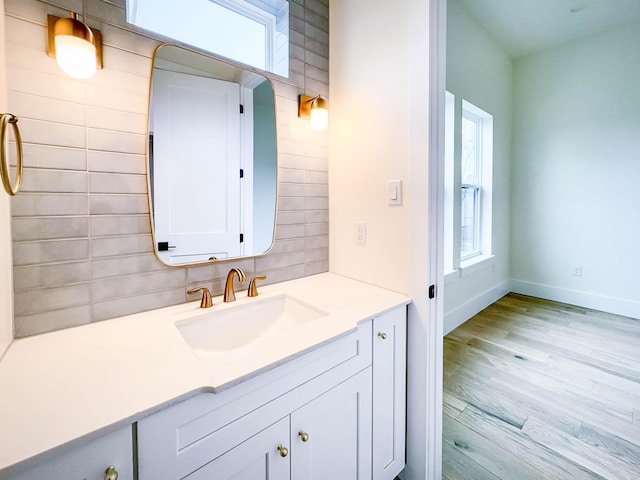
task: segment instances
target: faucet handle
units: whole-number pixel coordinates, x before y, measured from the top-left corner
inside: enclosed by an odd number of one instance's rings
[[[248,289],[247,293],[248,297],[254,297],[258,296],[258,292],[256,284],[257,279],[258,280],[266,280],[268,276],[264,275],[256,275],[251,278]]]
[[[209,308],[213,306],[212,295],[207,287],[200,287],[198,288],[191,289],[187,291],[187,295],[192,295],[202,291],[203,293],[201,301],[200,308]]]

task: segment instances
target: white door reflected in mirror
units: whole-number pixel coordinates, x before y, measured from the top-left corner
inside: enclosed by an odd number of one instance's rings
[[[237,83],[175,72],[160,70],[154,73],[154,87],[152,93],[153,157],[154,164],[153,177],[155,232],[158,241],[167,243],[175,248],[158,251],[166,263],[179,263],[205,261],[212,257],[221,258],[241,256],[240,199],[240,110],[239,87]]]

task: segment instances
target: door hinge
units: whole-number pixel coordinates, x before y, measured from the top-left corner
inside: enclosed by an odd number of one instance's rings
[[[435,284],[429,286],[428,293],[429,299],[434,299],[436,295],[436,288]]]
[[[244,234],[242,233],[240,233],[240,243],[243,243],[244,239]]]
[[[240,104],[239,107],[240,114],[244,114],[244,105]]]
[[[240,178],[243,178],[244,176],[244,169],[240,169]]]

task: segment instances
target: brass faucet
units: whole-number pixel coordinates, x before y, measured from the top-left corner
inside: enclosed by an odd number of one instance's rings
[[[246,276],[244,272],[239,268],[232,268],[229,272],[226,279],[224,295],[224,299],[223,299],[225,303],[232,302],[236,300],[233,281],[234,281],[234,277],[237,273],[238,278],[241,282],[246,280]]]
[[[204,292],[203,293],[201,301],[200,308],[209,308],[213,306],[212,296],[208,288],[204,287],[197,288],[191,289],[186,292],[188,295],[192,295],[200,291]]]

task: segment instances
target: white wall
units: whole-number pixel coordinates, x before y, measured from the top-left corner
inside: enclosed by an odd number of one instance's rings
[[[11,271],[11,247],[9,198],[0,187],[0,358],[12,339],[13,319],[13,305]],[[5,55],[4,1],[4,0],[0,0],[0,112],[5,113],[7,104],[6,98]]]
[[[405,187],[403,206],[387,206],[386,181],[400,178],[406,187],[408,168],[408,108],[409,104],[408,79],[408,40],[406,11],[395,2],[357,0],[353,1],[332,1],[330,7],[330,84],[331,88],[329,189],[330,205],[330,270],[400,292],[408,292],[408,207],[412,194]],[[358,220],[366,222],[366,245],[355,245],[355,224]]]
[[[406,479],[411,480],[440,479],[442,335],[434,310],[435,303],[427,300],[427,285],[435,282],[430,259],[429,190],[429,141],[430,137],[429,68],[431,7],[442,2],[418,0],[330,0],[330,148],[329,153],[330,245],[330,271],[410,295],[414,299],[409,311],[408,433]],[[387,206],[387,180],[403,180],[403,206]],[[356,221],[367,222],[367,245],[356,245],[354,239]]]
[[[478,26],[459,5],[456,0],[448,0],[447,8],[447,90],[455,95],[458,115],[463,99],[493,115],[494,126],[493,193],[493,217],[492,252],[495,257],[492,262],[486,262],[482,268],[470,268],[466,270],[459,270],[447,275],[445,286],[445,310],[444,333],[447,333],[508,292],[509,264],[509,252],[511,133],[512,91],[512,62],[505,52],[492,40],[485,30]]]
[[[640,90],[637,83],[640,78],[640,23],[593,36],[516,62],[514,78],[515,92],[512,245],[511,273],[514,291],[536,295],[640,318],[640,292],[636,267],[640,266],[640,223],[638,185],[640,174]],[[582,266],[582,277],[572,275],[574,266]]]

